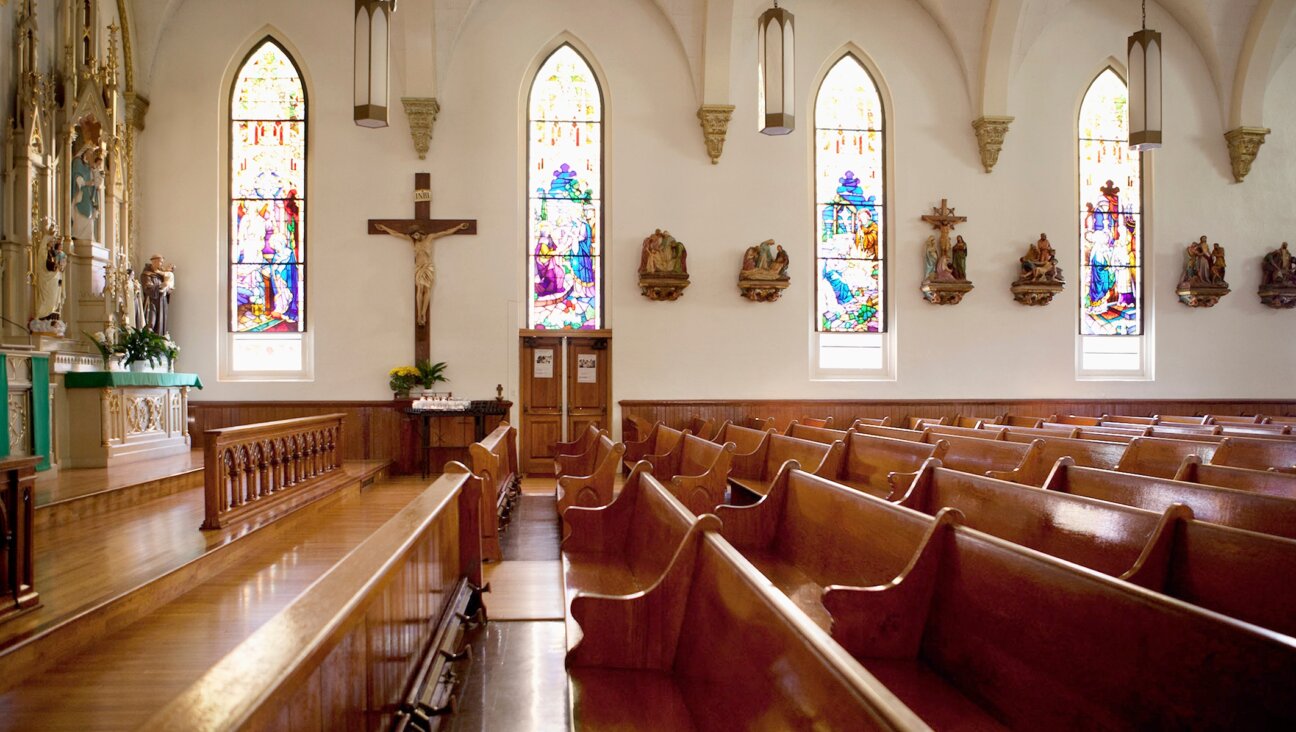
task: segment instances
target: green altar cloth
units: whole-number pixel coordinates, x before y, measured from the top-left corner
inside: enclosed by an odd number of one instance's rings
[[[64,375],[66,388],[144,387],[166,387],[187,386],[202,389],[202,385],[197,374],[177,373],[113,372],[99,371],[95,372],[69,372]]]

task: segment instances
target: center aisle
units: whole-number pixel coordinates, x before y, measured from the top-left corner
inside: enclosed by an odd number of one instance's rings
[[[560,553],[560,522],[555,512],[554,478],[523,479],[522,495],[511,523],[501,538],[504,561],[486,566],[484,576],[492,591],[484,597],[491,622],[468,638],[473,648],[473,661],[450,729],[467,732],[502,730],[521,732],[562,730],[570,727],[565,654],[565,632]]]

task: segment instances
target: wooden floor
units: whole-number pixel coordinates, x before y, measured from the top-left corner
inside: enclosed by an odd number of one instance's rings
[[[274,529],[243,540],[256,547],[237,564],[94,645],[94,649],[72,656],[0,696],[0,730],[132,729],[197,678],[427,487],[427,481],[414,478],[384,481],[325,502],[309,512],[301,511],[273,523]],[[80,570],[69,577],[87,584],[108,582],[94,575],[119,575],[102,569],[111,566],[132,567],[156,552],[173,558],[200,551],[208,543],[197,529],[197,513],[179,496],[166,498],[169,510],[152,510],[132,524],[123,521],[109,552],[104,545],[96,552],[83,543],[75,554],[100,554],[98,559],[83,557]],[[129,553],[131,561],[119,554],[116,560],[111,552]]]
[[[36,504],[38,508],[53,503],[158,480],[202,469],[203,455],[202,450],[193,450],[188,453],[170,456],[108,468],[93,468],[69,470],[49,471],[38,474],[36,485]]]

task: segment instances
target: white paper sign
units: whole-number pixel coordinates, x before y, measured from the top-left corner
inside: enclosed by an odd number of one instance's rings
[[[586,383],[590,384],[597,383],[597,354],[585,354],[578,356],[578,383]]]
[[[534,352],[534,362],[533,377],[538,378],[549,379],[553,378],[554,368],[554,349],[536,349]]]

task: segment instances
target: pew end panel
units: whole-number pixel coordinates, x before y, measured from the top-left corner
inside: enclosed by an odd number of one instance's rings
[[[891,420],[890,416],[885,416],[880,418],[869,418],[861,417],[854,420],[852,427],[858,431],[858,428],[862,426],[891,427]]]
[[[597,458],[599,442],[603,438],[611,438],[607,430],[599,430],[591,424],[587,429],[587,434],[592,433],[592,437],[588,441],[584,439],[565,444],[573,446],[571,453],[555,453],[554,464],[556,477],[560,478],[567,475],[583,476],[592,473],[597,465]]]
[[[1296,475],[1280,471],[1223,466],[1204,463],[1196,456],[1189,456],[1184,462],[1174,480],[1209,485],[1296,500]]]
[[[621,443],[614,443],[604,434],[600,439],[597,447],[596,466],[589,475],[564,475],[556,481],[557,511],[561,515],[571,506],[582,506],[591,507],[604,506],[612,502],[616,477],[620,471],[626,447]]]
[[[644,476],[652,474],[651,465],[644,460],[635,465],[621,490],[611,502],[603,506],[589,507],[576,505],[566,508],[562,513],[564,533],[560,545],[561,552],[596,552],[605,551],[607,547],[616,546],[628,533],[639,491],[644,489],[642,483]]]
[[[790,459],[782,465],[771,483],[769,492],[762,496],[754,503],[745,506],[719,505],[714,512],[722,524],[721,532],[730,543],[741,550],[753,549],[758,550],[769,546],[776,538],[788,489],[788,484],[792,471],[800,469],[799,462]]]
[[[679,474],[671,478],[668,489],[696,515],[714,513],[717,507],[724,503],[730,469],[735,450],[735,443],[729,442],[719,447],[710,464],[704,471],[696,474]]]

